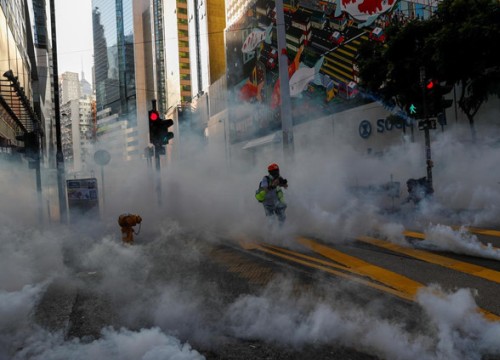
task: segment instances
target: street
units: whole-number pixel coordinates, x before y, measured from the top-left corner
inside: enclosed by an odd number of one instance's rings
[[[0,358],[11,359],[227,359],[496,359],[500,353],[498,342],[500,308],[498,304],[500,243],[495,198],[497,184],[469,187],[466,178],[457,185],[441,171],[433,198],[415,204],[406,202],[404,190],[389,198],[383,186],[362,186],[343,178],[348,172],[364,175],[372,183],[371,171],[389,166],[384,158],[355,156],[349,152],[336,153],[329,168],[321,168],[321,161],[299,161],[289,167],[283,165],[283,174],[291,184],[284,194],[289,206],[284,228],[268,225],[262,205],[254,199],[255,183],[261,179],[262,169],[254,168],[251,176],[241,171],[213,172],[209,154],[203,154],[196,167],[184,163],[163,169],[161,205],[156,197],[154,172],[142,163],[106,168],[106,202],[101,204],[100,217],[72,217],[70,222],[39,221],[39,208],[32,205],[36,195],[28,170],[6,167],[2,173],[4,188],[1,217],[0,268]],[[118,219],[123,212],[140,215],[142,222],[133,227],[133,244],[124,244]],[[476,175],[489,169],[496,152],[484,152],[480,162],[471,162]],[[463,158],[450,157],[441,166],[452,174]],[[23,189],[24,193],[9,191],[14,182]],[[356,168],[341,158],[356,158]],[[407,159],[403,154],[396,164],[404,164]],[[310,181],[317,168],[323,173]]]
[[[399,245],[369,236],[333,244],[324,239],[292,237],[285,233],[264,239],[213,238],[214,234],[186,231],[172,223],[164,222],[169,237],[143,238],[131,247],[109,239],[104,239],[78,256],[80,260],[68,263],[70,270],[57,276],[40,295],[35,311],[36,324],[60,336],[59,343],[44,343],[44,356],[59,353],[69,357],[89,351],[94,354],[127,358],[123,352],[108,352],[110,344],[124,342],[138,350],[141,343],[162,337],[162,351],[177,351],[182,358],[231,359],[322,359],[339,358],[362,359],[393,358],[477,358],[498,355],[498,344],[487,339],[499,331],[500,308],[496,299],[500,269],[497,261],[486,257],[499,257],[493,241],[482,257],[438,251],[425,241],[423,233],[409,231],[410,246]],[[17,349],[17,358],[34,351],[34,343],[24,342],[25,349]],[[66,249],[66,260],[73,259],[80,249]],[[486,239],[499,241],[497,231],[489,231]]]
[[[500,42],[500,2],[491,0],[317,1],[210,1],[0,0],[0,360],[453,360],[500,360],[500,123],[500,58],[492,45]]]

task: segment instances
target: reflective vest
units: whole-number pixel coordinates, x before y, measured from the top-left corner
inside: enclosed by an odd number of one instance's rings
[[[267,203],[273,206],[276,201],[284,202],[284,195],[282,189],[278,187],[274,189],[269,189],[268,187],[272,179],[268,176],[264,176],[264,177],[260,183],[258,188],[255,193],[255,197],[259,202],[263,203]]]

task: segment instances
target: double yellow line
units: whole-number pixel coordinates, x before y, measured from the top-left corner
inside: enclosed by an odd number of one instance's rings
[[[357,240],[367,243],[395,252],[410,256],[417,259],[457,271],[485,279],[493,282],[500,283],[500,272],[480,266],[429,252],[401,246],[382,240],[366,236],[357,237]]]
[[[304,266],[320,270],[330,274],[356,282],[391,294],[407,300],[412,300],[412,298],[406,293],[381,283],[375,283],[364,278],[363,277],[367,275],[362,271],[357,271],[357,269],[350,269],[350,270],[343,265],[329,261],[324,260],[280,247],[268,244],[256,244],[253,248],[261,251]]]
[[[464,229],[471,233],[496,237],[500,237],[500,231],[491,229],[483,229],[472,227],[465,227]],[[403,235],[423,240],[424,238],[425,240],[425,234],[419,232],[407,230],[403,230]],[[456,230],[460,229],[460,227],[456,226],[452,226],[449,228]]]
[[[333,248],[306,237],[298,237],[296,241],[312,251],[329,260],[325,260],[273,245],[267,244],[247,243],[246,247],[261,251],[286,260],[300,264],[304,266],[317,269],[336,276],[348,279],[369,287],[374,288],[406,300],[415,301],[417,292],[426,286],[425,285],[402,275],[367,262],[339,251]],[[361,235],[357,240],[398,253],[413,257],[417,259],[482,278],[493,282],[500,283],[500,272],[428,252],[400,246],[383,240]],[[479,309],[487,319],[500,321],[500,316],[483,309]],[[408,232],[404,235],[420,238],[424,234]]]

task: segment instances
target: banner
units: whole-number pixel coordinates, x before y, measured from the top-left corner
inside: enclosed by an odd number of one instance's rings
[[[70,221],[74,222],[83,216],[87,216],[91,215],[94,216],[98,215],[99,205],[97,179],[95,178],[87,178],[83,179],[74,179],[66,181],[67,189],[68,206],[70,215]]]

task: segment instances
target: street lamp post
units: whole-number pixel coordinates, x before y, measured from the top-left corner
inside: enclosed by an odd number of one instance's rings
[[[60,109],[59,98],[58,75],[57,48],[55,11],[54,0],[50,0],[51,24],[52,46],[53,75],[54,97],[54,106],[56,130],[56,162],[59,200],[60,217],[60,221],[64,223],[67,221],[67,216],[66,199],[64,191],[65,189],[64,183],[65,177],[64,158],[62,149],[61,132]]]
[[[283,149],[285,158],[289,160],[289,161],[293,159],[294,148],[293,131],[293,123],[291,111],[291,107],[289,83],[288,60],[286,40],[286,35],[283,4],[283,0],[276,0],[276,21],[277,39],[279,51],[278,65],[279,67],[280,94],[281,103],[280,112],[283,136]]]

